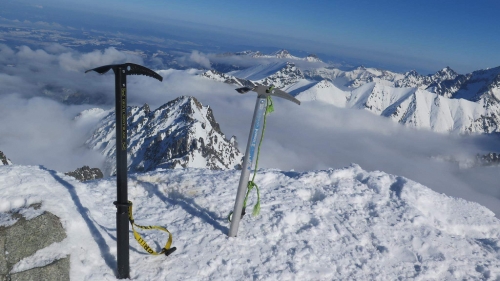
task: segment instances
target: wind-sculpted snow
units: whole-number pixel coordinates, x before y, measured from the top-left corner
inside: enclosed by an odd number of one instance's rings
[[[190,169],[160,170],[131,175],[129,182],[129,198],[134,204],[134,219],[141,225],[163,225],[173,233],[176,252],[168,257],[147,255],[130,235],[131,280],[426,280],[495,280],[500,278],[500,222],[491,211],[475,203],[437,193],[411,180],[379,171],[369,172],[356,165],[345,168],[303,172],[272,170],[259,170],[256,180],[261,192],[261,215],[257,217],[246,215],[242,220],[237,238],[227,238],[228,224],[226,217],[232,208],[239,179],[239,171],[216,171],[204,169]],[[16,220],[7,212],[16,212],[28,217],[35,217],[45,210],[60,217],[68,237],[56,247],[50,246],[23,260],[14,266],[18,272],[46,264],[70,254],[70,280],[114,280],[116,263],[115,193],[116,183],[114,177],[82,183],[60,173],[39,167],[17,166],[0,166],[0,225],[10,225]],[[151,246],[158,250],[168,238],[161,232],[141,232]],[[41,202],[41,207],[38,211],[27,206]],[[248,203],[252,206],[256,198],[253,193]]]
[[[236,167],[241,163],[242,155],[234,145],[223,134],[213,116],[212,111],[209,107],[203,106],[193,97],[183,96],[167,103],[152,112],[147,104],[142,107],[129,107],[127,120],[129,149],[128,154],[128,171],[147,171],[160,167],[171,168],[200,167],[214,169],[231,169]],[[92,136],[86,143],[90,148],[100,151],[107,159],[107,173],[114,174],[116,169],[115,142],[115,115],[114,111],[103,118],[98,125]],[[80,115],[95,114],[89,110]]]

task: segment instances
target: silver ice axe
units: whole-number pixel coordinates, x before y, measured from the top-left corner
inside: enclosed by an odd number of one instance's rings
[[[234,207],[231,218],[231,222],[228,237],[236,237],[243,211],[243,207],[245,198],[245,194],[247,190],[249,181],[250,171],[253,164],[254,157],[257,140],[262,124],[262,120],[266,110],[266,101],[269,96],[274,96],[286,99],[300,105],[300,101],[299,101],[289,94],[272,86],[258,85],[252,88],[250,87],[245,87],[236,89],[239,93],[244,94],[248,92],[253,91],[258,94],[248,141],[245,154],[243,161],[241,174]]]

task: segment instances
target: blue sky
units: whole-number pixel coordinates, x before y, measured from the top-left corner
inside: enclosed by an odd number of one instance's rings
[[[247,32],[248,43],[252,45],[275,46],[281,48],[304,50],[313,53],[322,53],[339,57],[355,58],[369,66],[387,67],[400,71],[415,69],[429,73],[434,72],[444,67],[449,66],[462,73],[484,68],[500,66],[500,1],[397,1],[393,0],[371,1],[266,1],[262,0],[242,1],[237,0],[227,1],[218,0],[204,1],[187,0],[175,1],[144,0],[140,1],[125,0],[88,1],[58,0],[23,0],[23,2],[41,5],[48,9],[52,6],[74,9],[87,13],[113,14],[131,19],[143,19],[158,23],[168,23],[200,29],[209,33],[213,31],[215,37],[225,33],[226,40],[230,40],[232,35],[241,35],[241,31]]]

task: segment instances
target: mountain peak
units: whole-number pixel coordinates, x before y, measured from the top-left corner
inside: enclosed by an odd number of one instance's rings
[[[278,58],[293,58],[293,57],[287,50],[283,49],[280,50],[272,54],[274,56]]]
[[[436,72],[433,76],[436,77],[440,77],[442,81],[443,80],[450,80],[455,78],[459,75],[455,71],[448,66],[447,66],[441,70]]]
[[[320,58],[315,54],[309,54],[305,59],[306,61],[313,62],[322,62]]]
[[[204,106],[195,98],[191,96],[181,96],[151,111],[148,106],[138,107],[128,107],[128,146],[129,154],[128,169],[133,172],[148,171],[158,168],[182,168],[190,167],[216,169],[231,169],[237,167],[241,162],[242,154],[224,135],[214,117],[210,107]],[[115,113],[111,112],[100,121],[93,135],[86,143],[90,148],[100,151],[107,159],[105,173],[114,174],[116,170],[115,141]]]

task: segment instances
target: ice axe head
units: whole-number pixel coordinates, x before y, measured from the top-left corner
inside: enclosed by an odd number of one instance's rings
[[[104,74],[111,69],[116,73],[114,74],[119,74],[118,70],[122,72],[120,74],[131,75],[143,75],[151,77],[161,81],[164,79],[161,76],[152,70],[143,66],[132,63],[126,63],[122,64],[108,65],[98,67],[96,68],[85,71],[85,73],[92,71],[94,71],[100,74]]]
[[[259,98],[264,98],[268,96],[274,96],[286,99],[299,105],[300,105],[300,101],[295,98],[291,95],[283,91],[272,86],[256,85],[256,86],[252,88],[250,87],[246,87],[238,88],[235,90],[241,94],[244,94],[250,91],[253,91],[257,93]]]

